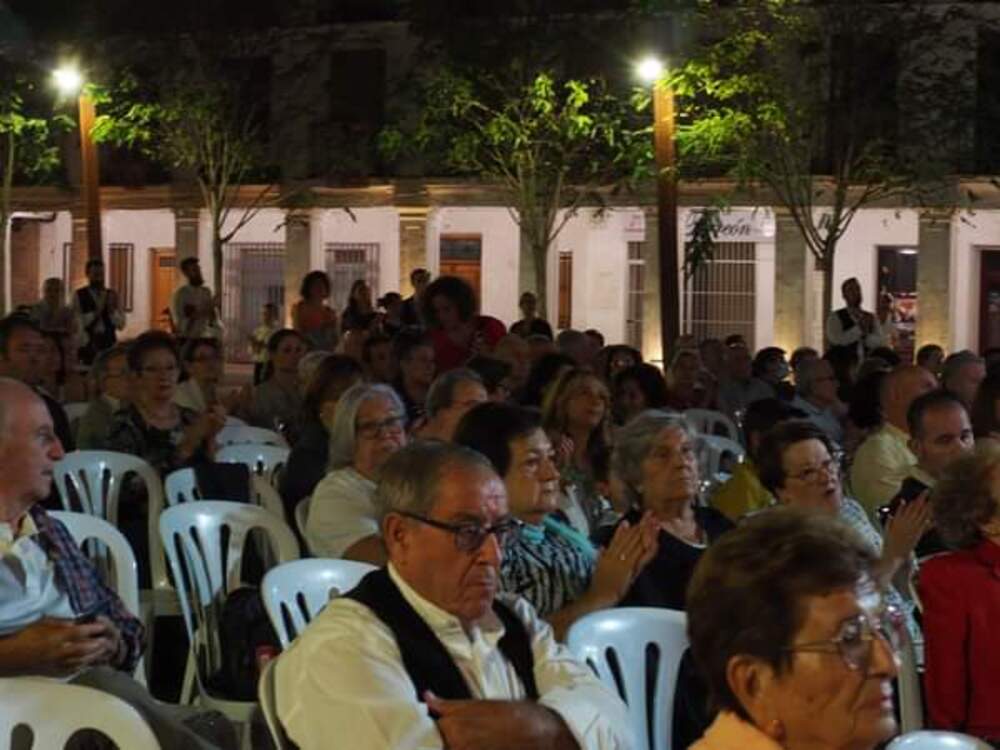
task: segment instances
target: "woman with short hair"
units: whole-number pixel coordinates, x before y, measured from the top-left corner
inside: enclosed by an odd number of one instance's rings
[[[997,638],[997,625],[1000,621],[1000,448],[994,443],[978,447],[974,453],[956,460],[932,489],[931,500],[935,525],[940,535],[955,551],[925,559],[920,572],[919,589],[923,606],[923,623],[925,635],[925,683],[929,725],[935,728],[961,731],[984,739],[1000,747],[1000,642]]]
[[[502,322],[490,316],[477,314],[477,303],[474,290],[464,279],[451,276],[441,276],[428,285],[422,297],[423,314],[434,348],[438,374],[462,366],[475,355],[490,354],[496,344],[507,332]]]
[[[725,536],[702,557],[692,579],[687,601],[688,631],[692,651],[719,715],[692,750],[769,750],[811,747],[826,750],[873,750],[896,734],[891,685],[899,670],[897,651],[905,635],[900,613],[885,605],[877,584],[877,555],[854,531],[833,517],[805,511],[783,510],[762,512]]]

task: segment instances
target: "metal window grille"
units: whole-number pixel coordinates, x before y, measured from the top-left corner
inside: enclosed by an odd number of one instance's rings
[[[573,258],[571,252],[559,252],[558,279],[558,328],[566,329],[571,327],[572,315],[572,278]]]
[[[683,330],[700,341],[706,338],[722,338],[734,334],[742,334],[753,352],[755,345],[754,339],[755,321],[755,244],[743,242],[715,244],[712,260],[706,262],[690,277],[685,280],[683,299]]]
[[[250,336],[259,323],[263,305],[267,303],[275,304],[280,312],[284,309],[284,281],[285,247],[283,243],[228,243],[223,248],[223,299],[222,312],[224,331],[224,347],[226,359],[233,362],[252,362],[252,353],[249,342]]]
[[[375,296],[378,292],[378,263],[380,247],[379,243],[326,243],[325,248],[326,269],[331,281],[331,297],[330,304],[340,313],[347,305],[351,287],[357,280],[365,280]]]
[[[118,296],[119,304],[124,311],[131,312],[134,304],[133,293],[134,269],[134,245],[130,243],[109,243],[109,273],[108,284],[109,288],[115,291]]]
[[[643,314],[645,290],[645,260],[642,254],[642,242],[628,242],[628,281],[626,317],[626,343],[638,350],[642,351],[643,335]]]

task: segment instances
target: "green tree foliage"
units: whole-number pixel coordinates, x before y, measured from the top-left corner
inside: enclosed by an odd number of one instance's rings
[[[954,64],[943,64],[940,56],[953,11],[917,0],[900,5],[858,0],[831,0],[822,4],[804,0],[701,0],[694,22],[698,43],[687,62],[671,73],[669,81],[681,99],[678,136],[682,175],[726,174],[735,177],[739,189],[761,189],[791,214],[824,278],[824,309],[831,309],[833,262],[838,245],[860,208],[902,197],[920,204],[932,193],[939,197],[943,176],[957,164],[955,150],[965,139]]]
[[[571,217],[584,205],[604,205],[607,191],[625,188],[647,174],[652,150],[647,115],[637,111],[631,98],[616,96],[602,80],[558,79],[549,72],[465,75],[442,69],[424,82],[420,114],[407,127],[386,129],[381,136],[381,151],[392,160],[414,151],[450,173],[476,176],[501,186],[507,205],[522,234],[522,282],[536,292],[543,315],[546,307],[546,270],[549,248]]]

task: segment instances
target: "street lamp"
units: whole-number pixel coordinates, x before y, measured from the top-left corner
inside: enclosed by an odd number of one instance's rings
[[[93,100],[84,87],[84,79],[82,74],[75,66],[65,65],[53,71],[52,77],[54,84],[61,94],[67,97],[77,96],[79,120],[82,170],[82,188],[86,210],[88,259],[102,259],[102,252],[100,213],[99,171],[96,147],[90,134],[95,120],[95,108]]]
[[[674,92],[664,80],[665,66],[659,59],[650,56],[637,63],[637,72],[641,80],[652,88],[654,152],[657,170],[657,215],[660,273],[660,310],[662,353],[664,364],[668,361],[673,340],[680,334],[680,315],[678,229],[677,216],[678,198],[676,171],[675,123]]]

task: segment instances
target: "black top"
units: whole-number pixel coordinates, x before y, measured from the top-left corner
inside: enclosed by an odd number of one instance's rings
[[[913,476],[908,476],[904,480],[899,490],[890,502],[879,508],[879,519],[884,527],[892,516],[896,513],[902,503],[914,500],[922,493],[930,489],[930,487]],[[951,550],[941,538],[936,528],[930,528],[920,539],[915,548],[917,559]]]
[[[316,486],[325,475],[328,459],[329,435],[321,420],[310,415],[306,420],[299,438],[292,448],[280,480],[279,493],[282,497],[287,520],[295,529],[294,512],[299,502],[312,494]]]
[[[510,333],[526,338],[531,335],[538,334],[544,335],[551,340],[553,337],[553,332],[549,323],[543,319],[539,318],[535,318],[529,323],[523,319],[516,322],[510,327]]]
[[[686,590],[694,569],[705,548],[691,545],[668,533],[661,530],[658,537],[659,547],[656,555],[634,581],[632,586],[618,606],[660,607],[678,610],[685,610]],[[734,526],[730,520],[712,507],[694,507],[695,520],[705,532],[709,545]],[[599,531],[595,537],[595,543],[605,547],[610,541],[616,527],[608,527]],[[633,509],[623,519],[634,525],[641,520],[641,511]]]

